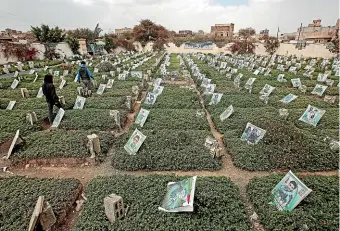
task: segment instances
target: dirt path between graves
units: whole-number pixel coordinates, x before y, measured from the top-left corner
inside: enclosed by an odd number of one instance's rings
[[[248,216],[252,215],[254,211],[251,204],[246,196],[246,187],[251,179],[255,177],[261,177],[276,173],[286,173],[286,171],[264,172],[248,171],[240,169],[234,166],[231,156],[228,153],[223,142],[222,136],[216,129],[211,117],[210,113],[206,110],[202,96],[198,90],[192,80],[190,81],[166,81],[167,84],[171,84],[179,86],[193,86],[199,97],[202,107],[205,111],[207,120],[211,128],[211,132],[221,147],[222,169],[218,171],[143,171],[127,172],[114,169],[111,164],[112,155],[112,151],[110,151],[105,161],[98,165],[94,166],[64,167],[48,167],[20,168],[10,169],[14,175],[18,175],[30,177],[45,178],[55,178],[59,179],[68,178],[75,178],[81,181],[84,186],[85,190],[88,183],[94,178],[100,176],[134,175],[133,176],[149,175],[153,174],[162,175],[195,176],[224,176],[230,178],[239,188],[248,212]],[[134,112],[128,114],[127,120],[122,129],[116,136],[119,136],[125,133],[133,123],[135,114],[139,112],[141,106],[140,102],[136,102],[134,106]],[[75,224],[78,217],[81,213],[74,210],[69,216],[63,227],[59,230],[70,230]],[[314,175],[333,176],[338,175],[338,171],[328,171],[326,172],[301,172],[300,175]],[[254,230],[259,231],[263,231],[264,230],[261,224],[255,220],[251,219]],[[142,93],[141,101],[146,97],[146,92]],[[10,173],[0,173],[0,176],[6,175],[10,176]]]

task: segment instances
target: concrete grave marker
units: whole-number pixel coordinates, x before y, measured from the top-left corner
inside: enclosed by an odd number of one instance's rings
[[[29,93],[27,89],[28,88],[21,88],[21,94],[23,98],[29,98]]]
[[[67,76],[69,74],[69,70],[63,70],[63,76]]]
[[[113,87],[114,79],[109,79],[107,85],[106,83],[106,88],[111,89]]]
[[[116,221],[125,217],[125,212],[124,205],[122,197],[119,196],[115,194],[110,194],[110,195],[104,198],[104,205],[105,213],[108,219],[111,223],[114,223]]]
[[[17,101],[10,101],[6,109],[7,110],[12,110],[16,102]]]
[[[26,114],[26,120],[29,124],[33,126],[36,121],[37,123],[37,117],[35,112],[30,112]]]
[[[43,230],[50,230],[54,224],[55,224],[57,220],[52,208],[52,206],[46,201],[44,201],[43,205],[44,203],[43,209],[39,217],[39,221]]]
[[[29,75],[33,75],[35,72],[35,70],[30,70],[29,73]]]
[[[120,116],[120,112],[117,110],[110,110],[110,117],[113,117],[117,126],[121,129]]]
[[[2,68],[2,70],[7,74],[9,74],[10,73],[7,67]]]
[[[106,87],[106,84],[100,84],[98,89],[96,93],[99,95],[102,95],[103,94]]]
[[[44,94],[43,93],[42,87],[41,86],[38,92],[37,97],[38,98],[42,98]]]
[[[60,96],[59,98],[59,102],[63,105],[67,104],[65,103],[65,99],[64,96]]]
[[[31,69],[35,68],[34,67],[34,62],[33,61],[29,61],[28,64]]]
[[[64,79],[63,78],[59,87],[59,89],[63,89],[63,88],[66,84],[66,80]]]
[[[43,210],[44,202],[44,196],[39,196],[31,217],[28,229],[28,231],[35,231],[36,229],[36,227],[39,217]]]
[[[19,82],[17,79],[14,79],[11,85],[11,88],[14,89],[18,86]]]
[[[286,120],[287,118],[289,114],[289,113],[288,109],[279,109],[279,114],[280,116],[285,118]]]
[[[48,70],[49,66],[45,66],[43,70],[46,71]]]
[[[59,125],[65,113],[65,111],[61,108],[60,108],[55,118],[51,127],[53,128],[57,128]]]
[[[33,83],[36,82],[36,81],[38,77],[38,73],[35,73],[35,80],[34,78]]]
[[[81,109],[79,110],[83,109],[86,99],[86,98],[79,96],[77,96],[76,101],[74,105],[73,109]]]
[[[18,77],[19,73],[18,71],[15,71],[13,78],[14,76],[14,78]]]
[[[331,103],[331,104],[335,103],[337,96],[335,96],[325,95],[324,100],[324,102]]]
[[[91,155],[91,158],[95,158],[96,154],[99,154],[101,151],[100,141],[98,136],[96,134],[92,134],[87,136],[88,140],[88,144],[87,145]]]
[[[9,149],[6,157],[5,158],[5,159],[9,159],[9,158],[11,155],[13,150],[16,145],[19,145],[23,143],[23,139],[21,138],[19,134],[19,130],[17,130],[15,135],[12,141],[11,145]]]
[[[94,73],[98,73],[98,68],[94,68],[94,72],[93,70]]]

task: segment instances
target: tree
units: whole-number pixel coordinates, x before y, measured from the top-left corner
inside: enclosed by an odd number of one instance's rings
[[[163,49],[165,44],[167,44],[170,36],[169,32],[164,27],[160,25],[156,25],[155,23],[148,19],[144,19],[146,20],[141,20],[139,25],[138,25],[133,28],[133,32],[132,34],[135,41],[139,41],[143,47],[149,42],[153,40],[154,44],[153,48],[156,49]]]
[[[75,54],[79,54],[79,50],[80,46],[79,41],[77,38],[71,36],[67,36],[66,41],[70,47],[73,53]]]
[[[42,24],[41,27],[35,27],[31,26],[31,31],[37,40],[43,43],[58,43],[64,41],[65,37],[65,35],[62,29],[61,30],[58,26],[54,28],[50,28],[48,25]]]
[[[4,41],[6,42],[0,42],[0,51],[2,51],[6,59],[7,59],[10,57],[15,57],[20,61],[29,61],[34,60],[36,55],[38,54],[38,50],[37,50],[34,48],[32,48],[30,43],[23,44],[21,43],[15,43]]]
[[[280,44],[279,40],[275,37],[272,36],[270,37],[269,38],[265,40],[264,45],[265,48],[267,53],[270,53],[268,54],[273,55],[276,51],[280,45]]]
[[[250,27],[248,28],[240,29],[239,32],[239,37],[244,38],[242,39],[247,39],[256,34],[256,33],[255,29],[254,29]]]
[[[104,40],[105,44],[104,49],[108,52],[110,52],[116,47],[114,42],[112,36],[108,35],[110,34],[105,34],[104,36]]]
[[[255,35],[256,32],[255,29],[251,28],[246,28],[244,29],[240,29],[239,31],[239,35],[240,39],[235,40],[233,44],[230,48],[230,49],[232,53],[245,54],[254,54],[255,52],[256,46],[251,36]]]
[[[95,39],[97,39],[102,31],[102,30],[99,26],[99,24],[97,24],[94,30],[92,30],[88,28],[78,28],[74,30],[70,31],[67,32],[68,35],[75,38],[80,39],[85,39],[87,43],[91,43],[95,42]]]
[[[335,31],[335,35],[333,37],[331,41],[327,46],[328,50],[333,53],[339,54],[339,31],[338,27]]]

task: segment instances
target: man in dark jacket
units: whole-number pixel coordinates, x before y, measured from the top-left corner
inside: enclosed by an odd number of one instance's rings
[[[48,104],[49,116],[49,121],[52,125],[53,121],[53,106],[56,105],[59,109],[63,107],[62,106],[59,101],[59,99],[56,93],[55,87],[53,84],[53,76],[49,74],[46,74],[44,78],[44,82],[42,86],[42,90],[44,95],[45,95],[47,104]]]
[[[82,60],[80,69],[78,70],[77,77],[77,82],[83,81],[82,82],[85,88],[87,88],[87,90],[91,90],[92,88],[91,78],[94,79],[92,74],[86,66],[86,64],[84,60],[83,62]]]

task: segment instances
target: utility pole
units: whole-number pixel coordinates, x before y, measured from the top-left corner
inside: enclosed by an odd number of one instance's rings
[[[300,36],[302,29],[302,22],[301,24],[298,37],[298,42],[300,40]]]
[[[278,37],[280,30],[278,26],[277,35],[277,40],[278,38]]]

